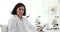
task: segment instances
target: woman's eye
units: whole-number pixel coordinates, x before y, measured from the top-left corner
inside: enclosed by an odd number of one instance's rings
[[[25,10],[23,9],[18,9],[21,10]]]
[[[19,10],[21,10],[20,8]]]

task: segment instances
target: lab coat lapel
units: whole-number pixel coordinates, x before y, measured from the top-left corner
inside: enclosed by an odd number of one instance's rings
[[[19,24],[23,24],[22,23],[18,16],[16,14],[15,16]]]
[[[24,23],[26,31],[27,32],[31,32],[29,26],[29,22],[28,24],[27,19],[23,18]],[[17,19],[17,21],[20,23],[18,24],[22,24],[21,20],[19,19],[17,15],[15,15]]]
[[[26,31],[26,32],[30,32],[29,25],[26,19],[23,19]]]

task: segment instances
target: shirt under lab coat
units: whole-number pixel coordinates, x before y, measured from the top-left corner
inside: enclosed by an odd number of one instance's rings
[[[8,26],[8,32],[33,32],[30,28],[29,24],[27,19],[23,17],[23,21],[21,21],[19,17],[16,15],[15,15],[9,19]],[[34,32],[37,32],[35,30],[34,28]]]

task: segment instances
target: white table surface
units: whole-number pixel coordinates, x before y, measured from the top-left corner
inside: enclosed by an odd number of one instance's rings
[[[58,30],[45,30],[45,32],[60,32],[59,28]]]

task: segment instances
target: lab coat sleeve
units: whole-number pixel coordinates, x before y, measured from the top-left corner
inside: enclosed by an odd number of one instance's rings
[[[36,32],[36,31],[33,25],[31,25],[28,21],[27,19],[27,23],[29,27],[29,31],[30,30],[29,32],[35,32]]]
[[[17,26],[17,21],[13,19],[10,19],[8,23],[8,32],[19,32],[17,31],[17,27],[16,24]]]

